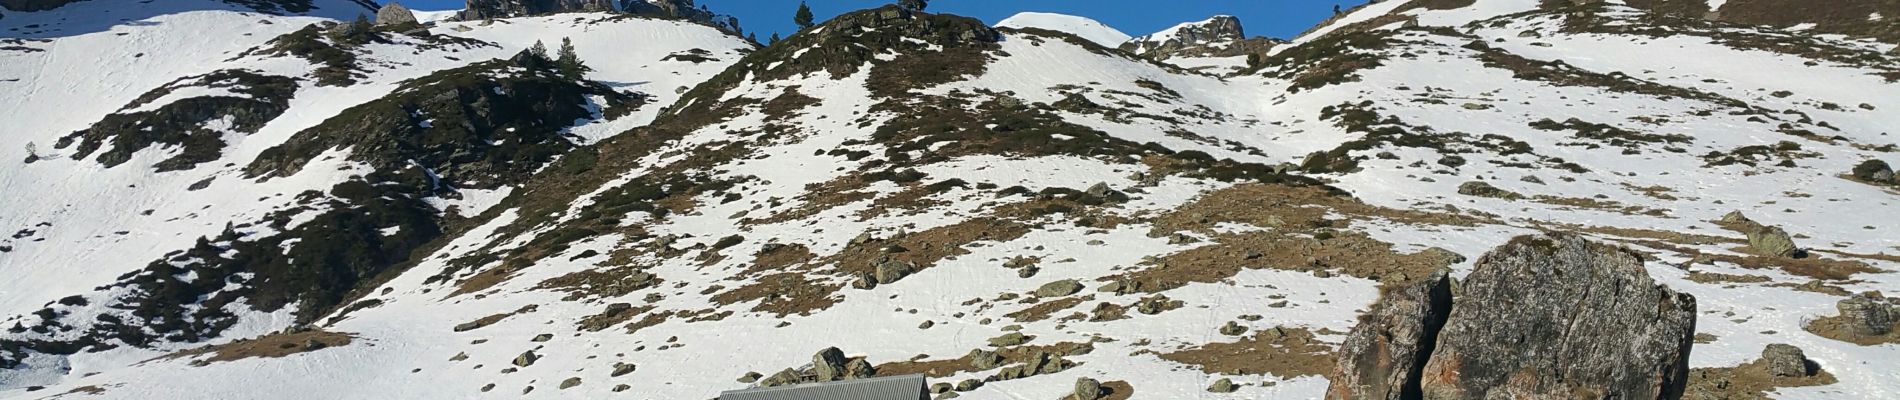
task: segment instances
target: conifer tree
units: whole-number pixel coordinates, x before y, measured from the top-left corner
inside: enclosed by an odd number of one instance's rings
[[[809,28],[813,26],[813,15],[808,5],[801,1],[801,2],[794,16],[794,22],[799,26],[801,30]]]
[[[924,11],[928,4],[928,0],[899,0],[898,5],[902,8],[914,11]]]
[[[537,40],[528,50],[530,53],[543,59],[549,59],[546,47],[541,40]]]
[[[767,44],[771,44],[775,43],[780,40],[781,40],[780,36],[778,33],[774,32],[770,37],[768,42],[767,43]]]
[[[560,73],[570,78],[579,79],[587,72],[591,71],[578,56],[572,43],[570,38],[564,37],[555,64]]]

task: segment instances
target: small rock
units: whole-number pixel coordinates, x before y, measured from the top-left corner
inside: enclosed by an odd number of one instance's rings
[[[1039,271],[1039,267],[1038,267],[1032,265],[1023,267],[1018,270],[1018,274],[1019,278],[1030,278],[1036,275]]]
[[[552,334],[543,333],[538,335],[531,339],[531,342],[547,342],[554,338]]]
[[[917,329],[928,329],[934,326],[934,321],[926,320],[919,325]]]
[[[1792,257],[1799,258],[1800,252],[1790,235],[1779,227],[1771,226],[1762,226],[1747,233],[1747,237],[1750,247],[1760,255],[1775,257]]]
[[[631,386],[627,384],[617,384],[610,390],[613,392],[624,392],[631,389]]]
[[[635,371],[637,368],[635,364],[620,362],[614,363],[614,365],[610,373],[610,377],[618,377]],[[750,373],[756,376],[753,378],[756,379],[757,373]]]
[[[952,384],[945,382],[937,382],[939,383],[934,383],[929,386],[929,392],[935,394],[939,394],[948,392],[952,390]]]
[[[1244,334],[1249,329],[1233,321],[1229,321],[1218,330],[1222,335],[1237,336]]]
[[[1084,286],[1072,279],[1066,279],[1045,284],[1038,288],[1035,293],[1037,296],[1046,298],[1066,296],[1080,291]]]
[[[905,277],[914,272],[914,267],[911,263],[894,260],[889,260],[877,265],[875,275],[875,281],[879,284],[887,284],[895,282]]]
[[[819,381],[832,381],[841,379],[845,377],[845,364],[847,360],[841,350],[835,347],[829,347],[814,354],[812,364],[814,373]]]
[[[975,379],[965,379],[965,380],[958,382],[955,387],[955,391],[964,392],[974,390],[982,386],[983,382]]]
[[[763,377],[761,373],[750,371],[740,377],[737,381],[741,383],[752,383],[756,382]]]
[[[1004,359],[992,351],[980,349],[973,349],[966,357],[971,361],[971,367],[977,370],[987,370],[997,367]]]
[[[1207,389],[1209,392],[1216,393],[1231,393],[1237,391],[1238,387],[1229,378],[1221,378],[1210,385]]]
[[[1074,384],[1073,399],[1078,400],[1093,400],[1100,399],[1103,394],[1102,385],[1096,380],[1091,378],[1083,377],[1077,379]]]
[[[1034,337],[1026,335],[1019,332],[1013,332],[989,339],[988,343],[992,346],[999,347],[1003,347],[1019,345],[1027,342]]]
[[[540,357],[530,350],[521,354],[513,360],[512,364],[521,367],[526,367],[531,366]]]
[[[582,382],[581,378],[577,377],[570,377],[563,381],[558,385],[558,389],[562,389],[562,390],[577,386],[579,386]]]
[[[1807,365],[1808,360],[1800,348],[1787,344],[1777,343],[1766,346],[1762,354],[1762,359],[1766,364],[1769,373],[1774,376],[1789,377],[1804,377],[1810,375]]]

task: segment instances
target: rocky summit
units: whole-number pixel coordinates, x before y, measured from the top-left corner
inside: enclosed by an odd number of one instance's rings
[[[1405,0],[1178,5],[1104,1],[1131,11],[1189,8],[1225,13],[1153,21],[1162,11],[1079,16],[1036,12],[1037,2],[903,0],[845,10],[834,2],[752,2],[668,0],[475,0],[443,2],[341,0],[0,0],[0,299],[0,399],[386,399],[569,398],[710,399],[731,391],[786,393],[904,384],[932,399],[1877,399],[1900,393],[1891,367],[1900,338],[1900,184],[1900,36],[1892,0]],[[741,31],[736,16],[780,12]]]

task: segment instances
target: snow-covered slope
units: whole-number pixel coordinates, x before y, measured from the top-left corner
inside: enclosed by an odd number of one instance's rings
[[[1129,40],[1131,36],[1092,19],[1071,15],[1035,12],[1022,12],[998,22],[995,26],[1001,28],[1037,28],[1069,33],[1106,47],[1116,47]]]
[[[208,63],[163,59],[171,76],[88,89],[107,106],[55,95],[40,80],[117,64],[64,62],[51,69],[9,69],[34,89],[10,102],[67,101],[76,121],[27,120],[41,159],[5,168],[7,184],[36,194],[6,197],[0,220],[32,232],[1,243],[0,272],[31,284],[7,284],[0,348],[27,357],[0,374],[0,398],[72,393],[111,398],[713,398],[721,391],[814,378],[813,353],[837,346],[854,374],[924,374],[972,399],[1061,399],[1085,376],[1128,398],[1322,398],[1337,345],[1380,291],[1444,268],[1468,274],[1477,256],[1519,234],[1564,229],[1641,251],[1657,281],[1696,296],[1700,315],[1690,366],[1717,372],[1755,359],[1769,343],[1797,344],[1835,383],[1794,387],[1785,381],[1727,384],[1692,376],[1691,389],[1798,399],[1894,398],[1900,389],[1885,362],[1900,355],[1893,342],[1851,343],[1806,330],[1851,292],[1900,290],[1900,209],[1900,185],[1854,174],[1867,159],[1897,162],[1900,61],[1893,43],[1672,18],[1610,3],[1541,9],[1537,1],[1479,0],[1470,4],[1385,2],[1358,9],[1257,61],[1210,75],[1112,50],[1072,30],[995,30],[974,19],[885,8],[847,14],[761,49],[704,26],[599,13],[443,23],[418,36],[384,32],[352,50],[356,60],[340,68],[269,50],[313,19],[272,16],[267,37],[187,53],[230,52]],[[232,70],[294,81],[281,113],[249,133],[236,117],[187,126],[225,139],[213,159],[158,173],[197,142],[157,142],[108,168],[98,153],[72,160],[80,145],[44,145],[111,119],[197,99],[242,97],[233,107],[273,111],[281,79],[243,78]],[[335,288],[322,278],[279,271],[296,257],[381,255],[399,259]],[[1787,230],[1807,258],[1759,254],[1728,212]],[[567,36],[593,71],[574,77],[513,56],[539,40],[555,50]],[[64,37],[29,45],[104,49],[144,45],[130,37]],[[188,339],[129,343],[112,318]],[[0,53],[27,60],[59,60],[50,52]],[[393,250],[346,245],[332,236],[385,244]],[[1209,391],[1222,378],[1237,390]]]

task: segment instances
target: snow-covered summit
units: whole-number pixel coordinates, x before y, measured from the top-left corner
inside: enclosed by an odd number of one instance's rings
[[[993,25],[999,28],[1037,28],[1069,33],[1107,47],[1116,47],[1129,40],[1132,36],[1090,18],[1063,14],[1035,12],[1025,12],[1016,14]]]

